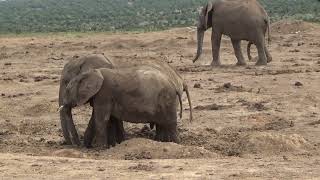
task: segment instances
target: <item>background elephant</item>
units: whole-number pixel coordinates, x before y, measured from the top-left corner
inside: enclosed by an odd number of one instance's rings
[[[86,56],[76,59],[70,60],[63,68],[61,77],[60,81],[59,98],[59,106],[62,106],[63,102],[63,98],[65,95],[67,86],[72,79],[82,73],[87,71],[91,69],[95,69],[104,67],[105,68],[114,68],[114,67],[110,60],[103,55],[96,54],[98,55],[90,55]],[[71,107],[66,106],[60,110],[60,115],[61,125],[66,144],[70,144],[74,143],[80,146],[80,141],[72,119]],[[116,135],[111,137],[115,137],[115,139],[110,139],[109,141],[113,146],[117,142],[119,143],[124,140],[124,132],[123,128],[122,121],[117,121],[112,116],[110,123],[116,123],[111,127],[116,128],[109,131],[112,133],[116,133]],[[89,127],[94,126],[93,120],[94,118],[94,109],[89,123]],[[87,134],[90,132],[86,132],[84,135],[91,136]],[[70,133],[71,135],[72,138],[70,138]]]
[[[157,68],[152,66],[140,66],[136,67],[115,69],[106,69],[92,70],[89,72],[83,73],[72,80],[68,85],[63,101],[64,106],[74,107],[83,104],[92,98],[93,107],[95,111],[95,117],[96,131],[90,134],[96,134],[97,144],[108,145],[108,138],[106,138],[106,126],[110,116],[126,121],[136,123],[155,123],[157,127],[156,139],[162,141],[168,141],[179,142],[177,131],[177,118],[176,107],[177,103],[176,99],[177,95],[181,104],[181,98],[178,91],[168,75]],[[88,137],[85,136],[85,142]],[[190,114],[192,110],[190,107]]]
[[[211,65],[214,66],[220,65],[220,55],[219,53],[222,34],[229,36],[231,40],[237,60],[238,60],[237,65],[246,65],[241,49],[241,40],[246,40],[256,45],[258,52],[259,59],[255,65],[265,65],[272,60],[271,56],[267,49],[265,42],[265,35],[268,29],[268,41],[270,41],[269,17],[263,7],[255,0],[216,0],[218,1],[208,3],[201,11],[197,28],[197,53],[193,62],[197,61],[202,52],[204,33],[208,28],[212,27],[212,34],[211,38],[213,59]]]

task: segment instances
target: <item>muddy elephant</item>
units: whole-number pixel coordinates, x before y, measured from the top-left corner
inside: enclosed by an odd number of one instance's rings
[[[99,54],[90,55],[75,59],[69,61],[63,68],[61,77],[60,81],[59,98],[59,107],[63,105],[63,98],[65,95],[67,86],[72,79],[82,73],[87,71],[91,69],[104,68],[109,68],[111,69],[115,67],[110,60],[103,55]],[[60,111],[60,116],[61,124],[63,135],[65,139],[66,144],[75,144],[80,146],[80,141],[72,119],[72,115],[71,110],[73,109],[69,106],[64,106]],[[116,137],[113,139],[109,139],[110,145],[114,145],[116,142],[119,143],[124,140],[124,133],[122,121],[118,121],[112,116],[108,127],[113,128],[108,131],[111,133],[116,133],[112,136],[107,137]],[[89,124],[89,126],[94,126],[93,122],[94,116],[94,108],[92,114]],[[86,131],[85,135],[89,136],[90,131]]]
[[[156,124],[156,140],[168,142],[167,141],[179,142],[177,127],[177,114],[176,110],[177,104],[176,98],[179,97],[180,107],[182,106],[181,96],[179,95],[179,91],[173,83],[167,73],[163,71],[155,66],[149,66],[144,65],[140,66],[117,69],[109,69],[105,68],[92,70],[81,74],[70,81],[67,87],[63,102],[63,107],[73,107],[81,105],[88,101],[92,100],[95,118],[95,127],[86,129],[93,132],[88,134],[95,134],[97,145],[108,145],[108,129],[106,129],[106,125],[112,116],[119,120],[135,123],[152,123]],[[84,136],[85,144],[91,144],[92,137]],[[189,110],[191,115],[192,108]]]
[[[203,7],[200,13],[197,28],[197,52],[193,62],[196,62],[202,53],[203,40],[205,31],[211,27],[212,27],[211,43],[212,45],[212,58],[211,66],[217,66],[221,65],[219,52],[222,34],[230,37],[234,50],[235,55],[237,59],[237,65],[246,65],[241,49],[241,40],[246,40],[256,45],[259,58],[255,65],[265,65],[272,60],[271,56],[266,46],[265,39],[266,32],[268,32],[268,43],[270,40],[270,24],[268,15],[264,9],[257,0],[218,0],[214,2],[208,2],[206,6]]]

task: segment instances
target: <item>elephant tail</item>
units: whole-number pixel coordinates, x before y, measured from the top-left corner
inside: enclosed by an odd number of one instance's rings
[[[252,43],[253,44],[250,40],[247,46],[247,55],[250,62],[252,59],[251,52],[250,51]]]
[[[179,114],[181,120],[182,117],[182,108],[183,110],[182,105],[182,101],[181,94],[177,91],[176,93],[178,96],[180,107],[180,113]]]
[[[183,86],[184,90],[186,93],[189,105],[190,115],[190,121],[191,123],[193,119],[192,106],[191,100],[188,88],[187,84],[184,83]]]
[[[270,27],[270,19],[268,15],[267,22],[267,31],[268,35],[267,42],[268,40],[268,44],[269,46],[271,42],[271,38],[270,33],[271,35],[270,30],[271,32]]]

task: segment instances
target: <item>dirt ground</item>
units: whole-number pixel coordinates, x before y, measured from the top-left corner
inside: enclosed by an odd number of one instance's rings
[[[197,49],[195,30],[188,28],[181,28],[158,32],[109,34],[102,33],[94,34],[78,34],[19,36],[0,36],[0,176],[5,179],[17,178],[24,179],[86,179],[90,176],[94,179],[116,178],[123,179],[255,179],[318,179],[320,175],[320,25],[297,21],[280,21],[272,25],[272,41],[269,47],[274,60],[266,66],[258,67],[251,60],[246,67],[235,66],[236,61],[229,38],[223,37],[221,51],[222,68],[210,68],[211,55],[210,32],[206,34],[203,54],[196,64],[191,63]],[[178,125],[181,140],[180,144],[156,142],[152,140],[155,133],[142,124],[125,124],[127,141],[109,149],[88,149],[64,145],[58,112],[58,93],[60,74],[65,63],[70,59],[93,53],[103,53],[116,63],[122,65],[143,63],[149,61],[166,61],[176,68],[188,83],[193,105],[194,121],[190,123],[186,95],[183,96],[184,114]],[[73,113],[78,131],[82,136],[90,116],[90,106],[78,107]],[[258,56],[253,45],[253,55]],[[243,42],[243,54],[247,43]]]

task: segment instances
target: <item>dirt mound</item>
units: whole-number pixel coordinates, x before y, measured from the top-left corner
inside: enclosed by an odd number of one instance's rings
[[[142,138],[133,138],[122,143],[108,150],[112,157],[118,159],[125,159],[129,160],[136,159],[177,159],[188,158],[192,159],[197,158],[201,158],[216,157],[217,155],[200,147],[189,146],[185,146],[174,143],[164,143]]]
[[[288,34],[297,33],[309,30],[314,28],[314,25],[311,25],[313,24],[302,21],[296,20],[283,20],[276,22],[271,25],[271,31],[273,31],[279,33]]]
[[[263,154],[274,155],[285,152],[302,152],[310,150],[312,146],[308,141],[299,135],[295,134],[290,135],[286,135],[278,133],[270,132],[255,132],[243,136],[239,138],[232,148],[235,150],[239,151],[240,154]]]

